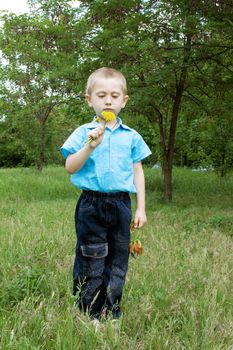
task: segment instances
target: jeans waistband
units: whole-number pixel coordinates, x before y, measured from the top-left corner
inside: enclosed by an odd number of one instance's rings
[[[93,198],[104,199],[117,199],[121,200],[126,199],[130,199],[129,193],[125,192],[106,192],[90,191],[84,190],[82,191],[83,195],[88,196]]]

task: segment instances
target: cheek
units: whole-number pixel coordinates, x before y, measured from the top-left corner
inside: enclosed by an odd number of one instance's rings
[[[100,104],[104,102],[104,98],[97,98],[99,97],[95,98],[95,102],[96,104]]]
[[[125,104],[124,100],[122,99],[120,100],[119,100],[117,104],[119,107],[123,107]]]
[[[95,106],[97,103],[97,99],[95,98],[91,98],[90,100],[90,104],[93,106]]]

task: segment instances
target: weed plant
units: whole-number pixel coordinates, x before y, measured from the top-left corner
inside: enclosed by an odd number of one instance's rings
[[[120,330],[116,333],[109,322],[104,323],[103,328],[96,333],[87,316],[80,314],[77,310],[71,295],[72,285],[72,268],[76,238],[74,228],[74,209],[80,192],[69,183],[69,178],[62,167],[48,167],[40,174],[33,169],[1,169],[0,174],[1,216],[0,275],[0,349],[21,350],[33,349],[86,350],[94,349],[165,350],[228,350],[233,349],[233,178],[220,179],[213,173],[195,173],[185,169],[174,169],[173,200],[172,204],[165,204],[162,199],[162,179],[160,170],[146,169],[148,223],[146,227],[133,233],[133,239],[140,238],[144,245],[144,254],[137,258],[130,258],[130,262],[122,304],[123,314]]]

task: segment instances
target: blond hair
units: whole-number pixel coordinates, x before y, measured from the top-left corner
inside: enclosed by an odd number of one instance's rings
[[[122,85],[122,89],[124,94],[126,95],[127,93],[127,85],[126,80],[123,74],[119,71],[115,69],[106,67],[102,67],[94,71],[89,77],[87,81],[86,91],[86,95],[91,95],[93,87],[97,79],[101,76],[105,78],[112,78],[117,77],[121,79]]]

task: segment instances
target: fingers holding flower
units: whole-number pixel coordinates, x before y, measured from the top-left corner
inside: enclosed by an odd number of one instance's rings
[[[109,111],[103,111],[100,115],[95,118],[95,121],[100,123],[100,126],[99,126],[90,132],[88,134],[88,138],[86,144],[90,145],[93,149],[94,148],[102,142],[103,136],[105,129],[107,123],[112,121],[116,119],[116,117],[114,113]]]
[[[88,133],[88,140],[87,142],[91,147],[95,148],[97,146],[102,142],[105,129],[105,127],[101,125],[99,126]]]

